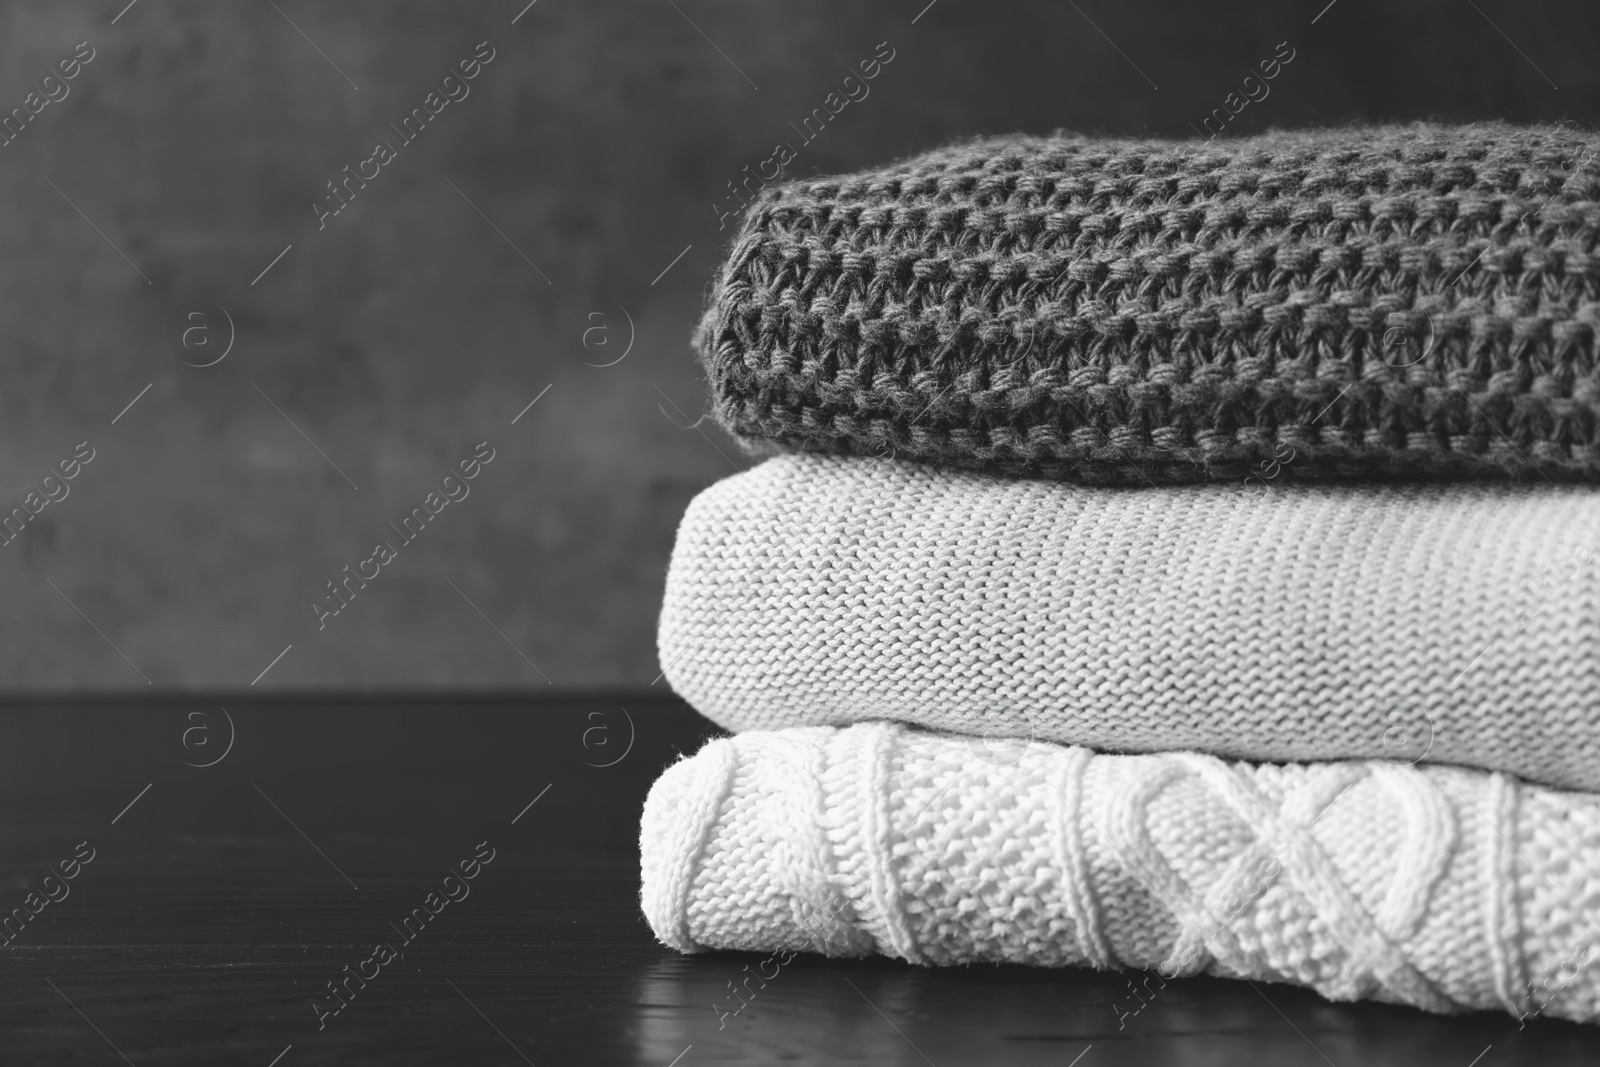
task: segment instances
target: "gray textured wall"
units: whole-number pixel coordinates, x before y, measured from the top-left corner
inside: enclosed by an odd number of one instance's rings
[[[773,3],[539,0],[512,24],[525,2],[353,3],[29,0],[0,8],[0,108],[21,107],[42,77],[86,39],[95,56],[0,154],[4,344],[0,378],[0,509],[21,506],[80,441],[95,457],[0,555],[0,685],[10,690],[245,687],[289,644],[260,687],[646,685],[657,675],[652,629],[675,522],[692,494],[745,461],[718,433],[675,428],[702,411],[703,389],[687,341],[724,238],[713,209],[729,181],[791,140],[798,175],[868,166],[966,134],[1059,128],[1183,136],[1284,39],[1296,58],[1227,132],[1366,119],[1600,119],[1599,16],[1594,4],[1511,4],[1508,0],[1203,4],[936,1]],[[343,565],[354,566],[483,439],[496,459],[322,631],[311,605]],[[173,309],[200,298],[225,307],[236,334],[227,358],[209,368],[185,365],[166,340]],[[885,40],[895,58],[813,143],[800,147],[790,128]],[[410,145],[389,130],[483,40],[496,56]],[[322,230],[312,207],[327,182],[382,140],[397,144],[396,157]],[[626,359],[598,368],[627,338],[621,321],[586,363],[566,338],[568,320],[600,302],[625,308],[635,335]]]

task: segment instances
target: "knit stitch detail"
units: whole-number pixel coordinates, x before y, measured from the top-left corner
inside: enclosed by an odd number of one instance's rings
[[[1513,477],[1592,480],[1600,475],[1600,254],[1600,138],[1579,128],[1489,124],[1288,131],[1212,142],[1017,136],[971,141],[853,175],[788,182],[759,193],[747,210],[696,334],[718,421],[758,453],[776,448],[886,456],[1003,474],[1138,485],[1242,476],[1293,451],[1289,479]]]
[[[1369,772],[1388,792],[1397,811],[1407,824],[1407,846],[1397,861],[1413,873],[1394,882],[1389,896],[1374,916],[1376,923],[1387,937],[1400,939],[1410,936],[1422,922],[1434,883],[1442,873],[1456,844],[1457,827],[1449,804],[1436,789],[1420,788],[1418,779],[1396,767],[1384,764],[1372,764]]]
[[[660,661],[673,688],[703,714],[732,731],[890,719],[979,737],[1008,734],[1115,751],[1196,750],[1252,760],[1422,759],[1508,772],[1545,784],[1600,792],[1600,642],[1600,492],[1587,486],[1436,485],[1292,485],[1257,497],[1219,486],[1122,489],[987,477],[886,460],[790,454],[729,478],[700,493],[684,515],[668,572],[659,632]]]
[[[788,824],[788,834],[797,842],[799,854],[817,857],[816,865],[798,872],[804,888],[796,897],[796,906],[790,915],[795,925],[814,934],[811,950],[824,952],[848,950],[853,931],[834,914],[800,907],[799,900],[833,899],[832,877],[835,865],[824,821],[826,805],[823,771],[826,765],[824,754],[813,746],[797,746],[791,757],[801,767],[808,789],[803,804],[796,804]]]
[[[864,724],[860,735],[865,742],[861,756],[862,781],[865,803],[860,810],[865,813],[868,847],[865,856],[867,868],[870,872],[869,897],[874,908],[875,925],[883,931],[881,939],[889,953],[912,962],[924,962],[905,921],[900,898],[901,892],[891,870],[892,832],[891,813],[894,802],[889,790],[890,729],[885,724]]]
[[[1510,781],[1486,772],[1365,762],[1281,766],[1229,763],[1192,753],[1118,757],[1034,742],[1008,767],[982,759],[963,738],[880,724],[745,733],[723,742],[738,758],[724,816],[766,833],[762,818],[786,819],[796,797],[812,789],[794,745],[822,751],[830,768],[888,755],[890,775],[879,783],[889,822],[879,826],[873,811],[825,789],[825,813],[843,891],[856,898],[873,891],[863,882],[886,875],[894,881],[919,962],[942,965],[987,961],[1063,965],[1100,964],[1079,946],[1092,940],[1063,909],[1060,884],[1081,880],[1094,889],[1110,952],[1104,963],[1301,984],[1334,999],[1376,998],[1439,1012],[1500,1007],[1522,1011],[1507,976],[1526,972],[1529,962],[1574,959],[1574,938],[1600,913],[1591,894],[1564,895],[1560,906],[1527,913],[1515,932],[1499,920],[1547,876],[1600,881],[1600,856],[1588,835],[1564,835],[1563,824],[1597,826],[1600,796],[1523,786],[1541,810],[1507,804]],[[740,847],[720,832],[713,839],[734,846],[705,853],[690,933],[697,944],[769,951],[810,947],[808,936],[768,917],[780,914],[746,887],[805,885],[784,870],[815,859]],[[1566,968],[1539,993],[1544,1015],[1589,1022],[1600,1012],[1600,967]],[[684,839],[662,833],[642,839],[645,900],[675,891],[658,876],[672,867],[660,854]],[[1084,766],[1083,800],[1064,808],[1051,793],[1075,760]],[[674,816],[659,783],[646,802],[646,818],[659,828]],[[1076,821],[1087,848],[1061,850],[1056,821]],[[907,958],[890,939],[865,939],[842,956],[876,951]],[[673,944],[678,935],[655,924],[664,909],[646,906],[659,936]],[[1492,809],[1511,819],[1504,828],[1475,814]],[[1507,849],[1491,846],[1505,832]]]
[[[646,917],[664,942],[685,953],[701,950],[691,936],[688,911],[692,885],[702,855],[732,786],[737,754],[731,745],[711,743],[698,754],[691,769],[687,760],[680,761],[659,779],[655,788],[659,791],[655,819],[648,812],[641,823],[641,854],[659,858],[661,866],[647,875],[647,880],[662,887],[661,891],[640,896]],[[660,847],[647,850],[642,846],[646,837],[659,841]]]
[[[1069,749],[1062,763],[1060,784],[1054,790],[1059,805],[1054,814],[1058,848],[1056,858],[1058,869],[1071,875],[1061,880],[1065,910],[1073,924],[1078,951],[1090,965],[1100,968],[1111,967],[1112,955],[1100,926],[1099,911],[1081,859],[1084,854],[1081,823],[1073,816],[1082,803],[1082,784],[1091,754],[1087,749]]]
[[[1525,968],[1520,966],[1516,946],[1522,934],[1515,896],[1515,853],[1510,834],[1515,832],[1517,784],[1514,780],[1496,773],[1491,779],[1485,810],[1477,814],[1492,828],[1491,847],[1484,853],[1487,862],[1486,881],[1495,890],[1487,914],[1487,940],[1492,952],[1495,991],[1506,1010],[1519,1016],[1529,1010]]]

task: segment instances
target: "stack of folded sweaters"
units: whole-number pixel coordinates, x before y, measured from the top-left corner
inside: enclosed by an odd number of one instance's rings
[[[1205,973],[1305,985],[1328,997],[1593,1020],[1600,1010],[1600,635],[1600,249],[1600,139],[1571,128],[1484,126],[1301,131],[1219,143],[1016,137],[964,144],[863,174],[774,186],[750,204],[697,336],[719,421],[765,461],[704,491],[688,508],[672,557],[658,639],[666,677],[697,710],[735,732],[665,770],[642,816],[642,907],[658,937],[673,948],[883,954],[926,965],[995,961]]]

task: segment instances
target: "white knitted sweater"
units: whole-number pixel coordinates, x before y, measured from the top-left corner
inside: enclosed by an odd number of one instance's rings
[[[641,826],[642,908],[659,939],[676,949],[813,950],[843,957],[880,953],[923,964],[1009,961],[1033,964],[1163,968],[1164,974],[1206,973],[1306,985],[1333,999],[1377,998],[1436,1011],[1500,1007],[1515,1014],[1593,1020],[1600,1009],[1600,974],[1589,964],[1600,930],[1600,797],[1519,784],[1509,776],[1454,768],[1363,762],[1254,766],[1191,753],[1114,757],[1035,741],[1010,747],[875,723],[754,732],[716,741],[667,770],[649,793]]]
[[[896,461],[802,456],[775,458],[700,493],[683,518],[668,576],[659,633],[660,658],[673,688],[713,721],[735,730],[890,719],[963,733],[1005,733],[1117,751],[1195,749],[1233,757],[1278,761],[1402,756],[1512,772],[1546,784],[1600,791],[1600,489],[1501,485],[1101,489],[950,473]]]

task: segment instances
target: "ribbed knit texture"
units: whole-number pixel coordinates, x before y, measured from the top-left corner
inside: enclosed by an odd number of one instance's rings
[[[1268,761],[1403,757],[1507,771],[1547,784],[1600,791],[1600,490],[1577,486],[1439,485],[1113,489],[952,473],[889,460],[792,455],[776,458],[706,489],[686,510],[670,565],[659,631],[659,658],[672,687],[704,715],[733,731],[889,719],[967,734],[1008,734],[1119,751],[1187,749]]]
[[[1600,1009],[1600,970],[1590,965],[1600,910],[1600,796],[1552,791],[1484,772],[1372,762],[1281,766],[1234,764],[1199,755],[1110,756],[1036,742],[1000,757],[976,742],[884,724],[749,733],[717,741],[665,771],[646,801],[641,832],[643,910],[658,937],[676,949],[809,950],[836,956],[887,955],[934,966],[986,961],[1162,969],[1167,975],[1205,973],[1309,986],[1332,1000],[1381,999],[1435,1011],[1490,1008],[1590,1021]]]
[[[981,139],[855,175],[793,182],[760,192],[746,212],[697,334],[718,420],[753,446],[873,454],[1008,474],[1139,485],[1242,475],[1289,445],[1301,456],[1288,478],[1513,476],[1562,480],[1600,477],[1600,371],[1595,352],[1600,293],[1600,139],[1578,128],[1490,125],[1327,129],[1205,142],[1066,137]]]

